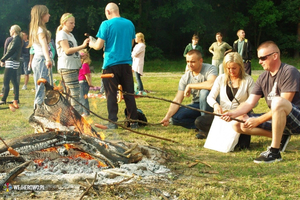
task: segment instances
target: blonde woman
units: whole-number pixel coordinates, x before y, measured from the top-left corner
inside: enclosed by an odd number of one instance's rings
[[[17,71],[20,66],[20,59],[22,48],[22,37],[21,28],[17,25],[12,25],[9,31],[10,32],[10,36],[13,37],[12,41],[8,44],[7,50],[5,54],[1,59],[1,66],[2,68],[5,64],[4,79],[4,92],[1,102],[0,100],[0,105],[5,104],[6,102],[7,97],[9,93],[9,84],[10,80],[12,81],[14,90],[14,100],[12,106],[16,108],[19,108],[18,104],[19,98],[19,85],[17,81]]]
[[[60,24],[57,29],[56,36],[56,46],[58,58],[58,65],[57,63],[58,70],[61,74],[63,80],[65,84],[67,90],[69,90],[72,97],[71,100],[71,105],[80,113],[82,113],[82,108],[76,101],[80,102],[80,88],[78,78],[78,73],[81,66],[81,62],[80,58],[79,51],[83,49],[88,45],[89,39],[85,39],[82,45],[78,46],[75,38],[71,32],[72,32],[75,26],[75,17],[70,13],[66,13],[62,15],[60,20]]]
[[[89,53],[86,49],[84,49],[80,51],[80,53],[81,61],[82,65],[79,71],[79,75],[78,78],[80,86],[80,103],[88,109],[84,109],[83,107],[83,111],[82,116],[84,117],[89,115],[90,114],[88,108],[89,110],[89,105],[88,96],[89,88],[92,87],[92,79],[91,75],[90,68],[91,61]]]
[[[29,37],[29,43],[28,47],[33,47],[35,51],[31,66],[34,74],[34,79],[35,87],[36,91],[34,104],[35,108],[38,106],[42,105],[44,99],[45,93],[45,87],[43,84],[37,85],[37,80],[41,78],[45,78],[52,86],[52,61],[50,55],[49,49],[50,49],[48,45],[51,39],[45,24],[49,21],[50,16],[49,11],[47,7],[43,5],[35,5],[31,11],[31,17]]]
[[[254,87],[254,82],[251,76],[245,73],[245,71],[242,57],[236,52],[232,52],[227,54],[224,58],[223,63],[224,70],[224,74],[218,76],[214,83],[212,88],[207,98],[207,103],[214,109],[214,113],[222,114],[227,111],[237,108],[239,104],[245,102],[249,96],[253,87]],[[199,131],[197,138],[201,139],[206,137],[207,135],[213,120],[213,115],[207,115],[205,116],[200,116],[195,120],[195,124]],[[240,143],[240,147],[248,147],[250,142],[250,136],[241,134]],[[218,95],[220,99],[218,103],[217,99]],[[242,139],[244,141],[242,144]]]
[[[136,80],[138,85],[139,93],[137,94],[142,95],[144,90],[142,80],[141,82],[141,77],[143,74],[144,62],[145,52],[146,44],[145,46],[145,41],[143,33],[137,33],[136,35],[135,42],[138,43],[134,46],[131,56],[132,54],[133,61],[132,65],[132,69],[135,73]]]

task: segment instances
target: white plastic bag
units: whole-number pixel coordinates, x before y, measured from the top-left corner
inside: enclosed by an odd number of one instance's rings
[[[229,152],[234,150],[234,148],[238,142],[240,134],[234,131],[232,127],[232,123],[235,121],[227,122],[221,119],[217,116],[215,116],[208,134],[204,147],[210,149],[225,153]]]

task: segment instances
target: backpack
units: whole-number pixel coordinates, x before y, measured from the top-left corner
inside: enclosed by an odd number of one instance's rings
[[[138,120],[142,121],[147,122],[147,118],[146,117],[142,110],[137,108]],[[138,124],[140,127],[145,126],[147,125],[144,123],[138,122]],[[127,127],[130,127],[130,123],[127,121],[123,124]],[[127,118],[127,110],[125,107],[124,113],[126,118]]]

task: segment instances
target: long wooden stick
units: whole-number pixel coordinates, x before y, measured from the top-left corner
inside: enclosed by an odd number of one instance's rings
[[[208,114],[214,115],[217,116],[221,116],[223,115],[219,114],[203,110],[198,109],[196,108],[181,104],[182,103],[178,103],[167,99],[161,98],[156,97],[147,95],[138,95],[130,93],[128,93],[124,91],[121,92],[123,92],[123,95],[125,95],[137,96],[141,97],[148,98],[160,100],[172,103],[189,109],[201,112]],[[233,118],[229,118],[232,120],[234,120],[241,123],[244,123],[244,121],[239,119]]]

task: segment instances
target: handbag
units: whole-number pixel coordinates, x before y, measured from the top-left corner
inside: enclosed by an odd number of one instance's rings
[[[229,122],[227,122],[221,119],[217,116],[215,116],[208,134],[204,147],[205,148],[225,153],[235,150],[234,149],[239,140],[240,134],[235,131],[232,127],[232,123],[234,123],[233,121]]]

